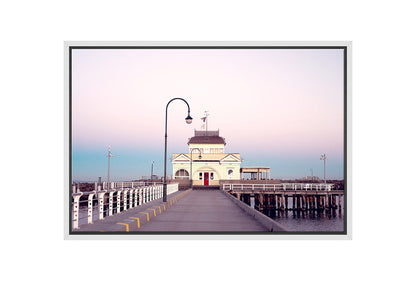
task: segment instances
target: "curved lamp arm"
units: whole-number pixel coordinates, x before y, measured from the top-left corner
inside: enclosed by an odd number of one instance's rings
[[[178,99],[183,101],[184,102],[185,102],[188,107],[188,115],[185,119],[185,120],[187,124],[191,124],[192,122],[192,118],[190,115],[190,108],[188,103],[182,98],[173,98],[168,102],[166,106],[165,123],[165,145],[164,164],[164,170],[163,189],[163,202],[167,202],[167,195],[166,176],[166,171],[167,143],[167,124],[168,108],[169,104],[173,101]]]

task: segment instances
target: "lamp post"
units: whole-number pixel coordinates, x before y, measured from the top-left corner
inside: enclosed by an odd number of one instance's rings
[[[192,122],[192,118],[190,115],[190,108],[188,103],[184,99],[180,98],[173,98],[168,102],[166,106],[165,125],[165,142],[164,161],[164,169],[163,188],[163,202],[167,202],[167,193],[166,174],[167,146],[167,119],[168,107],[170,103],[174,100],[178,99],[184,101],[188,107],[188,115],[185,119],[185,120],[187,124],[191,124]]]
[[[152,161],[151,172],[151,177],[150,178],[152,182],[153,179],[153,167],[154,161]]]
[[[110,187],[110,158],[115,156],[111,154],[111,147],[109,144],[108,149],[108,168],[107,183],[107,189],[110,189],[111,185]]]
[[[321,156],[320,160],[324,160],[324,182],[326,185],[326,155],[324,154],[322,155]]]
[[[191,158],[190,171],[190,188],[194,187],[193,186],[192,171],[192,156],[193,150],[198,150],[199,152],[199,159],[201,159],[202,158],[200,149],[198,148],[194,148],[192,149],[191,150],[191,154],[190,152],[191,156],[190,154]]]

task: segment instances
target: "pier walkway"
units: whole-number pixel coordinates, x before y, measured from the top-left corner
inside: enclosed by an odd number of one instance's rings
[[[152,222],[143,226],[139,231],[148,231],[155,232],[159,231],[170,232],[245,232],[268,231],[265,227],[247,213],[240,208],[234,203],[220,190],[192,190],[188,195],[181,200],[171,209],[152,220]]]
[[[74,234],[105,232],[109,232],[150,233],[191,233],[195,232],[212,233],[225,233],[244,232],[248,233],[255,232],[284,231],[286,230],[275,222],[234,197],[223,191],[219,190],[187,190],[173,193],[168,198],[167,202],[162,202],[161,198],[144,205],[133,208],[95,222],[93,224],[81,225],[78,229],[74,230]]]

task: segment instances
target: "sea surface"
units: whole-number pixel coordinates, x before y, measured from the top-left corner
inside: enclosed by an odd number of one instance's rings
[[[291,232],[314,232],[318,233],[339,232],[344,232],[344,205],[341,201],[341,209],[333,209],[330,211],[299,211],[295,210],[281,211],[264,211],[263,213],[271,218],[285,227]],[[290,199],[288,203],[288,208],[291,209],[292,207],[292,203]],[[253,206],[253,202],[251,202],[251,206]]]

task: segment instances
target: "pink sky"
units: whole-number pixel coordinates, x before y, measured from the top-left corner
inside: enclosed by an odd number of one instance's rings
[[[72,123],[73,147],[85,149],[107,146],[152,151],[163,156],[165,106],[170,99],[177,97],[185,98],[191,106],[191,115],[194,119],[193,124],[188,125],[183,121],[187,114],[187,107],[182,101],[175,101],[170,104],[168,121],[169,153],[187,151],[186,141],[202,124],[201,118],[205,110],[209,111],[209,129],[219,129],[222,136],[227,139],[227,152],[243,152],[302,157],[309,157],[325,153],[342,164],[343,160],[343,50],[337,49],[306,50],[290,49],[198,49],[117,49],[74,49],[73,54]]]

